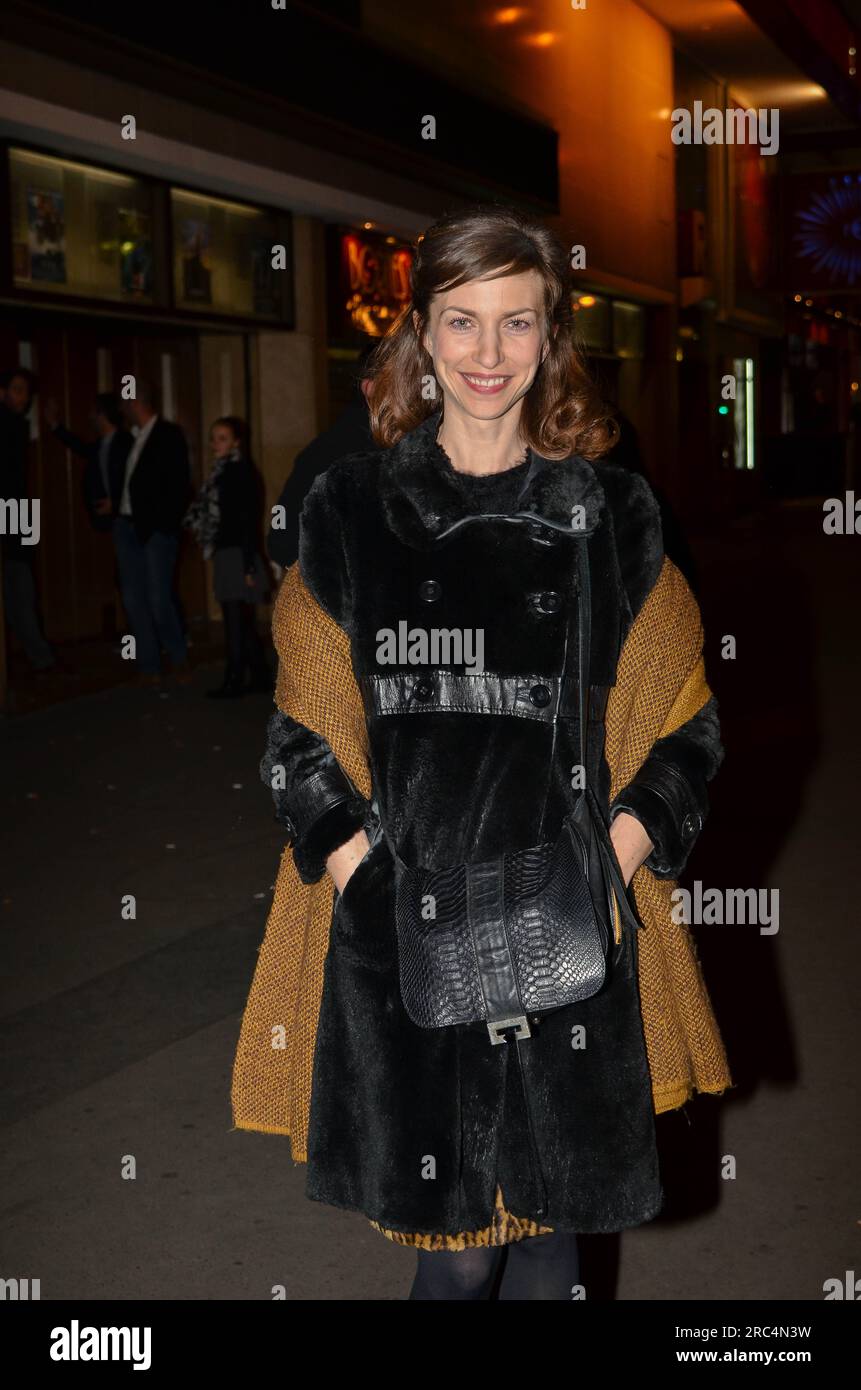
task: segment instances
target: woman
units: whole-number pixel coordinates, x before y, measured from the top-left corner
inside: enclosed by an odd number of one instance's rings
[[[613,436],[574,344],[568,264],[564,251],[543,225],[507,208],[481,206],[443,218],[418,241],[411,302],[375,355],[369,401],[373,437],[383,450],[345,457],[319,478],[304,504],[299,562],[288,571],[274,611],[280,675],[262,770],[290,838],[245,1014],[234,1067],[232,1098],[236,1127],[290,1134],[294,1158],[307,1162],[308,1197],[364,1213],[387,1238],[419,1249],[412,1299],[486,1299],[507,1246],[501,1299],[578,1297],[577,1232],[613,1232],[653,1219],[662,1205],[653,1114],[682,1105],[694,1091],[721,1092],[732,1083],[689,931],[674,921],[670,893],[707,814],[706,784],[722,758],[714,698],[705,683],[699,615],[689,587],[662,552],[658,507],[645,480],[600,460]],[[521,852],[554,839],[577,808],[593,806],[602,860],[614,881],[612,938],[604,987],[564,1006],[528,1014],[517,993],[534,961],[513,962],[511,946],[486,954],[487,935],[506,923],[507,870]],[[481,973],[480,1018],[438,1027],[412,1021],[423,981],[409,976],[418,915],[404,906],[394,854],[411,874],[469,863],[473,891],[464,908],[476,945],[463,970]],[[501,1019],[494,992],[515,980],[514,1019]],[[589,647],[582,689],[571,678],[571,652]],[[433,654],[433,632],[462,638],[460,651]],[[489,897],[474,892],[477,875],[501,864]]]
[[[246,431],[244,422],[235,417],[221,417],[214,422],[209,433],[214,464],[185,518],[185,523],[194,533],[207,559],[213,559],[213,585],[216,598],[222,606],[227,660],[222,685],[206,693],[212,698],[236,698],[246,693],[244,678],[246,667],[250,673],[252,691],[271,691],[272,683],[263,645],[257,630],[255,605],[268,598],[269,586],[258,542],[261,501],[259,479],[244,447]]]

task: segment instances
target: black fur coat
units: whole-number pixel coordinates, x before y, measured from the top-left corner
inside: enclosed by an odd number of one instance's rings
[[[610,1232],[651,1220],[662,1206],[651,1092],[638,993],[636,932],[625,927],[601,992],[541,1017],[528,1039],[492,1046],[483,1022],[421,1029],[406,1016],[399,989],[392,855],[380,831],[379,804],[403,861],[432,867],[490,858],[555,837],[576,796],[570,770],[578,761],[578,722],[570,705],[554,733],[551,696],[562,669],[565,632],[576,604],[575,536],[588,536],[592,605],[587,773],[606,827],[621,808],[642,821],[655,847],[645,863],[659,876],[678,876],[707,814],[707,784],[723,757],[714,699],[674,734],[657,742],[634,780],[610,803],[601,714],[627,632],[656,581],[663,559],[658,506],[645,480],[614,465],[591,464],[579,457],[551,463],[532,453],[520,499],[506,514],[471,513],[436,437],[440,419],[436,412],[391,449],[343,458],[317,479],[303,509],[299,565],[307,589],[350,638],[353,666],[365,703],[374,791],[371,805],[356,791],[324,740],[280,712],[272,717],[262,771],[267,782],[276,763],[287,775],[275,801],[303,882],[319,880],[329,854],[364,825],[373,842],[334,906],[316,1042],[308,1146],[307,1193],[312,1199],[359,1211],[393,1231],[453,1234],[490,1225],[497,1182],[509,1211],[570,1232]],[[466,631],[483,633],[482,663],[472,654],[406,649],[410,633]]]

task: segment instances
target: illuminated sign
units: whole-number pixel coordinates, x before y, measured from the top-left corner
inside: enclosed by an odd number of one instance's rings
[[[826,187],[808,189],[806,200],[794,209],[793,247],[796,260],[803,269],[795,268],[797,282],[816,287],[826,283],[828,288],[853,288],[861,275],[861,174],[847,174],[829,178]]]
[[[349,337],[357,332],[373,337],[383,337],[411,297],[410,278],[413,256],[411,248],[390,235],[337,229],[338,270],[336,287],[330,287],[330,333],[333,338]]]

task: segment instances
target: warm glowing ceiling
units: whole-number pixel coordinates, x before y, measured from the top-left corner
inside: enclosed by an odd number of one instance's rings
[[[845,129],[847,121],[827,95],[766,36],[734,0],[637,0],[642,7],[671,31],[678,46],[712,75],[730,83],[734,98],[751,107],[780,107],[782,127],[789,131]]]

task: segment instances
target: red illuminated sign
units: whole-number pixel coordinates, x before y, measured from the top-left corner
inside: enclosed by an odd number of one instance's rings
[[[340,233],[339,302],[336,308],[341,333],[358,331],[373,337],[381,337],[387,332],[410,298],[410,275],[413,259],[412,248],[392,237],[368,232],[350,232]]]

